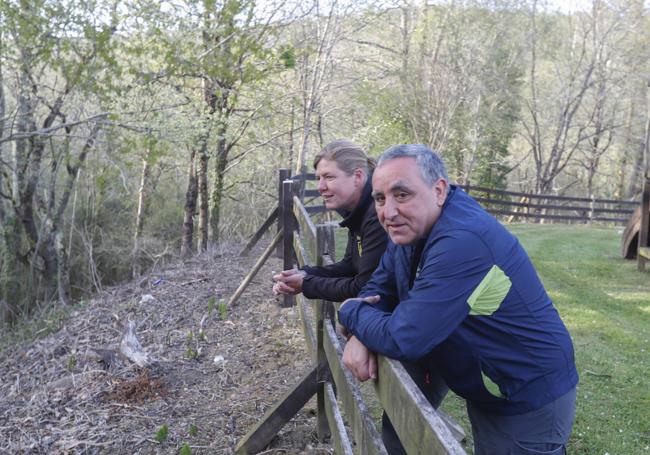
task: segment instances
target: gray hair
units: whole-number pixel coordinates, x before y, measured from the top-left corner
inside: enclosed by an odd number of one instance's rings
[[[376,166],[380,166],[386,162],[399,158],[406,157],[414,158],[424,181],[427,185],[432,185],[441,178],[448,181],[448,176],[444,162],[437,153],[433,152],[430,148],[422,144],[402,144],[389,147],[379,158]]]

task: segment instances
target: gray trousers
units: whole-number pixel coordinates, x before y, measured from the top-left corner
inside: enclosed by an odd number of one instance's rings
[[[566,446],[571,432],[575,414],[576,392],[575,388],[563,396],[537,410],[522,414],[507,416],[493,414],[477,409],[471,402],[467,402],[467,411],[471,422],[474,441],[474,455],[531,455],[540,454],[561,455],[566,454]]]

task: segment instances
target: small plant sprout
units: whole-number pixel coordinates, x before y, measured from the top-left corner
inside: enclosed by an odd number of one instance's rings
[[[169,433],[168,426],[165,424],[160,427],[156,433],[155,438],[155,440],[159,442],[159,443],[163,443],[167,438]]]
[[[185,355],[187,358],[192,360],[197,359],[199,354],[197,350],[191,347],[188,347],[186,351]]]
[[[197,435],[198,433],[198,428],[196,425],[192,424],[189,426],[188,433],[189,435],[193,437]]]
[[[67,367],[69,371],[73,371],[75,368],[77,364],[77,360],[75,356],[73,355],[71,355],[68,359],[68,363]]]
[[[191,455],[192,453],[190,447],[187,442],[184,442],[180,450],[179,454],[182,455]]]
[[[228,307],[226,302],[222,300],[219,304],[218,306],[219,316],[221,320],[226,320],[228,315]]]
[[[208,299],[208,305],[207,303],[208,310],[208,314],[209,316],[212,312],[214,308],[216,302],[216,298],[213,296]]]

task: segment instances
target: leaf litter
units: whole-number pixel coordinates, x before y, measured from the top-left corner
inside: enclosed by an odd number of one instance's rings
[[[210,312],[209,302],[225,303],[250,270],[263,249],[259,245],[247,258],[238,256],[240,245],[227,245],[214,252],[176,263],[136,281],[113,287],[96,296],[82,309],[74,311],[59,331],[0,353],[0,453],[60,454],[79,453],[176,454],[186,444],[194,454],[229,454],[244,435],[311,366],[297,308],[279,308],[279,299],[271,295],[271,274],[282,266],[280,259],[270,258],[234,307]],[[331,445],[318,443],[316,436],[315,402],[313,398],[280,432],[264,452],[285,454],[332,453]],[[134,321],[141,348],[155,361],[141,369],[119,353],[120,341],[129,321]],[[169,433],[162,443],[155,439],[158,430],[166,424]]]

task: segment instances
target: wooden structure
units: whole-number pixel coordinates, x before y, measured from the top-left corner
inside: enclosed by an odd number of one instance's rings
[[[637,262],[639,271],[645,271],[646,262],[650,261],[650,172],[646,171],[642,196],[639,233],[638,234],[638,239]]]
[[[303,407],[312,396],[317,395],[317,427],[319,439],[330,438],[337,454],[383,454],[387,453],[368,407],[362,396],[359,383],[343,365],[342,358],[344,343],[335,330],[335,307],[331,302],[309,300],[298,294],[295,299],[302,319],[304,332],[312,359],[312,366],[303,376],[261,419],[238,444],[235,450],[236,454],[252,454],[262,451],[283,426]],[[457,439],[463,437],[462,429],[454,425],[431,406],[399,361],[378,357],[378,378],[374,383],[379,403],[388,415],[409,454],[466,454]],[[281,243],[285,266],[292,266],[294,258],[300,266],[307,263],[326,264],[334,260],[334,234],[332,225],[315,225],[309,212],[322,211],[323,207],[305,207],[303,199],[313,194],[305,188],[304,177],[283,180],[278,216],[282,228]]]
[[[645,271],[646,262],[650,261],[650,80],[647,81],[647,104],[648,108],[646,116],[645,143],[645,162],[644,181],[641,202],[641,214],[637,256],[638,271]]]

